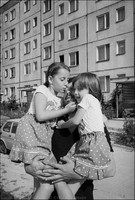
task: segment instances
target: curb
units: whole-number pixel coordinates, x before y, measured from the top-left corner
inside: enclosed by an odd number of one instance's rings
[[[122,145],[115,143],[112,141],[112,146],[120,148],[125,149],[128,151],[133,152],[131,151],[135,151],[135,149],[132,147],[130,147]]]

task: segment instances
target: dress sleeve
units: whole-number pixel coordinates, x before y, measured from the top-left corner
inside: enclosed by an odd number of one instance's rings
[[[42,85],[41,85],[36,89],[35,94],[37,93],[41,93],[47,97],[48,95],[48,88],[46,86]]]
[[[91,104],[91,100],[90,95],[88,95],[86,94],[83,98],[82,100],[78,105],[84,109],[87,110]]]

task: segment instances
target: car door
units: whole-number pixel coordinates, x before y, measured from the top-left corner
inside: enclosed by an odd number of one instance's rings
[[[12,124],[11,131],[10,135],[11,133],[9,145],[9,149],[11,149],[13,145],[16,132],[18,124],[18,122],[13,122]]]
[[[7,121],[3,127],[2,132],[2,136],[1,134],[3,141],[4,139],[7,148],[9,149],[9,147],[11,143],[11,132],[12,122],[11,121]]]

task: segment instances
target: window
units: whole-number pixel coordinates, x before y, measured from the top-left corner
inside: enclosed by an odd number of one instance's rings
[[[101,88],[102,92],[110,92],[110,76],[103,76],[99,77]]]
[[[33,27],[36,27],[37,25],[37,18],[36,16],[33,20]]]
[[[11,87],[10,90],[10,96],[15,96],[15,87]]]
[[[14,8],[10,13],[10,21],[14,20],[16,16],[16,13]]]
[[[69,38],[70,40],[75,39],[79,37],[79,24],[75,24],[77,25],[73,25],[69,27]]]
[[[15,48],[16,47],[10,49],[10,59],[16,58],[15,57]]]
[[[64,55],[60,55],[59,58],[60,58],[60,62],[64,63]]]
[[[5,50],[5,59],[8,59],[8,50]]]
[[[15,134],[17,129],[18,123],[16,122],[14,122],[12,126],[12,128],[11,132]]]
[[[79,52],[77,51],[78,52],[73,52],[69,54],[69,66],[72,66],[70,67],[75,66],[79,65]]]
[[[26,64],[24,66],[24,75],[31,74],[31,67],[30,63]]]
[[[46,76],[47,72],[45,71],[44,70],[43,79],[44,84],[46,81]]]
[[[37,71],[37,61],[36,61],[34,62],[33,63],[33,71]]]
[[[59,41],[64,40],[64,29],[60,29],[62,30],[59,30]]]
[[[116,22],[120,22],[125,20],[125,7],[121,7],[121,8],[116,9]]]
[[[6,13],[5,16],[5,22],[9,21],[8,20],[8,13]]]
[[[78,0],[69,0],[69,13],[70,13],[74,12],[78,10]]]
[[[47,46],[49,47],[45,47],[44,50],[44,59],[47,60],[45,59],[50,59],[51,57],[51,46]]]
[[[6,50],[5,53],[5,59],[9,58],[8,57],[8,50]]]
[[[15,38],[15,28],[11,30],[10,31],[10,40],[16,39]]]
[[[5,69],[4,73],[4,77],[7,78],[8,76],[8,69]]]
[[[37,47],[37,39],[34,39],[33,42],[33,49],[36,49]]]
[[[106,61],[110,59],[110,44],[105,44],[107,45],[98,46],[97,49],[97,62],[104,61]]]
[[[44,3],[44,12],[47,12],[51,10],[51,0],[45,0]]]
[[[24,3],[24,13],[29,11],[30,9],[30,0],[26,0]]]
[[[60,15],[64,14],[64,3],[63,3],[59,5],[59,15]]]
[[[13,122],[8,122],[4,125],[3,130],[3,131],[8,132],[10,132],[11,127],[12,123]]]
[[[36,5],[37,4],[37,0],[33,0],[33,5]]]
[[[30,53],[30,42],[28,42],[24,44],[24,54],[26,54]]]
[[[50,35],[51,33],[51,22],[49,22],[45,24],[44,27],[44,36]]]
[[[100,31],[105,30],[109,28],[109,13],[106,13],[97,17],[97,31]]]
[[[11,67],[13,68],[10,68],[10,78],[15,78],[15,67]]]
[[[123,41],[118,41],[116,44],[116,54],[119,55],[125,54],[125,40],[121,40]]]
[[[5,41],[8,40],[8,32],[6,32],[5,35]]]
[[[5,96],[8,95],[8,88],[5,88],[4,93]]]
[[[28,21],[24,23],[24,33],[28,33],[30,30],[30,21]]]

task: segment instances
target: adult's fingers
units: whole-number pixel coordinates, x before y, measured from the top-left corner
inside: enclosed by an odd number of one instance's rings
[[[46,157],[43,155],[38,155],[34,157],[33,160],[35,161],[39,161],[44,159]]]
[[[56,168],[62,170],[62,165],[57,163],[47,163],[48,165],[54,168]]]
[[[65,157],[61,157],[60,160],[65,162],[68,163],[72,162],[71,159],[67,158],[69,157],[63,156]]]
[[[48,173],[52,175],[53,174],[62,174],[62,171],[57,169],[45,169],[44,168],[43,173]]]
[[[63,181],[63,179],[61,178],[59,179],[58,179],[54,181],[50,182],[53,184]]]
[[[52,181],[50,182],[54,181],[53,182],[55,181],[62,180],[64,179],[60,176],[62,175],[56,175],[46,178],[46,181]]]

